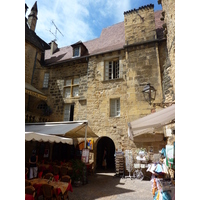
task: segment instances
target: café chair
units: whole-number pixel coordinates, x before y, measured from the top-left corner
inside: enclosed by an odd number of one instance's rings
[[[54,175],[58,175],[60,173],[60,169],[57,165],[53,165],[53,173]]]
[[[70,183],[71,185],[71,177],[69,175],[65,175],[63,176],[62,176],[60,181]],[[63,200],[68,199],[69,200],[68,191],[64,191],[66,192],[62,195],[61,199],[65,199]]]
[[[62,176],[67,175],[68,169],[66,166],[61,166],[60,171],[60,175]]]
[[[60,181],[65,182],[71,183],[71,177],[69,175],[65,175],[61,177]]]
[[[31,183],[27,180],[25,178],[25,188],[27,186],[31,186]]]
[[[49,199],[53,200],[54,199],[53,196],[53,186],[52,186],[48,184],[44,184],[42,185],[43,199],[45,200]]]
[[[35,192],[36,194],[35,189],[33,186],[26,186],[25,189],[25,194],[28,194],[33,196],[34,199],[35,197]]]
[[[50,177],[54,178],[54,175],[51,173],[46,173],[43,178],[45,179],[49,179]]]

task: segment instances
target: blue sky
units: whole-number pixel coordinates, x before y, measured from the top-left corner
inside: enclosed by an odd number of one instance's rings
[[[122,21],[124,20],[123,12],[142,6],[150,4],[154,4],[154,11],[162,9],[161,5],[158,5],[157,0],[37,0],[38,12],[38,19],[36,27],[36,32],[38,36],[48,43],[55,38],[56,33],[58,47],[62,47],[70,45],[77,42],[81,40],[83,42],[94,39],[100,36],[102,29]],[[26,14],[26,18],[30,13],[31,9],[35,2],[35,0],[25,0],[25,2],[29,8]],[[56,26],[61,32],[64,36],[61,35],[56,29],[52,22],[53,21]]]

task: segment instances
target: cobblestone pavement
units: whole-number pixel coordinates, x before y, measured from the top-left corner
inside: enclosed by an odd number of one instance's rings
[[[151,191],[151,183],[149,180],[147,181],[144,180],[142,181],[135,179],[126,178],[114,177],[115,173],[96,173],[88,176],[88,183],[84,185],[82,185],[78,187],[73,186],[73,192],[69,192],[69,199],[72,200],[153,200],[152,194]]]

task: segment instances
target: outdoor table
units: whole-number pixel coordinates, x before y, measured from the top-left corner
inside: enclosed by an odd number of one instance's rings
[[[29,179],[30,182],[36,190],[38,196],[42,195],[42,188],[41,188],[43,184],[48,184],[54,187],[54,193],[55,195],[59,195],[60,193],[64,194],[66,192],[64,191],[69,191],[73,192],[72,186],[71,183],[63,182],[59,181],[55,182],[57,181],[50,181],[47,179],[38,178],[30,180]]]

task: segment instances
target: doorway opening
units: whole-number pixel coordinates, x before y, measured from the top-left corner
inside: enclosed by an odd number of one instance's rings
[[[108,137],[105,136],[100,138],[97,144],[97,148],[96,165],[96,169],[99,170],[103,170],[104,168],[102,166],[103,157],[104,151],[105,146],[107,150],[106,163],[107,161],[107,169],[113,171],[115,170],[115,160],[114,156],[115,152],[115,146],[113,140]]]

